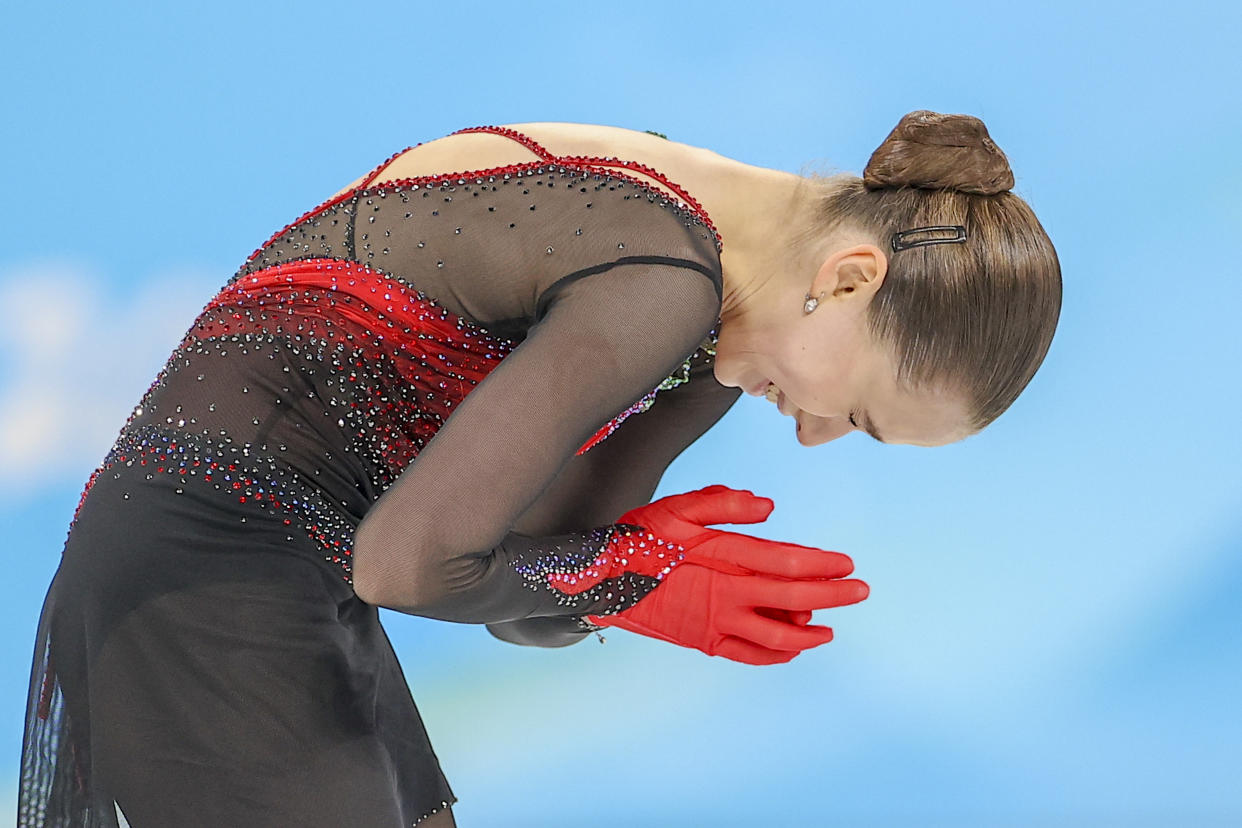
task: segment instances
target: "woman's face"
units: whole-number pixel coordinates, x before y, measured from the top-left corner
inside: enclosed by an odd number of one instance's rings
[[[911,394],[896,387],[896,367],[891,357],[870,340],[864,326],[864,313],[886,270],[884,255],[875,245],[865,244],[839,250],[824,262],[812,285],[812,296],[821,296],[817,307],[809,315],[803,312],[807,284],[773,278],[748,296],[749,309],[722,322],[716,349],[714,370],[717,382],[775,402],[781,413],[794,419],[797,441],[804,446],[820,445],[856,430],[865,431],[868,424],[888,444],[938,446],[958,441],[974,433],[966,424],[966,408],[948,393]]]

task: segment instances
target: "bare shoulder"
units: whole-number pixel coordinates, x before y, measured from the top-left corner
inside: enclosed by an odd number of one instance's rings
[[[627,157],[616,153],[628,152],[632,154],[678,157],[693,152],[708,152],[704,149],[662,137],[647,131],[610,125],[563,122],[528,122],[501,125],[529,136],[557,155],[602,154],[611,154],[617,157]],[[576,147],[612,148],[615,152],[609,153],[576,151]]]
[[[501,125],[534,137],[538,134],[548,137],[570,140],[605,140],[622,141],[644,139],[666,140],[645,131],[610,125],[566,122],[527,122]]]

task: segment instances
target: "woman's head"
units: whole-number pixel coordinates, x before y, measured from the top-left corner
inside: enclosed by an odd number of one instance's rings
[[[865,426],[868,415],[885,442],[932,446],[958,441],[986,427],[1006,410],[1031,380],[1049,349],[1062,305],[1060,269],[1055,249],[1028,204],[1010,191],[1014,181],[1007,160],[976,117],[920,111],[908,113],[873,154],[861,178],[850,174],[804,177],[797,190],[803,226],[792,228],[782,258],[790,265],[769,290],[765,308],[740,325],[722,327],[717,353],[725,372],[752,394],[766,378],[783,394],[781,410],[798,418],[800,443],[813,446]],[[900,231],[935,226],[964,227],[965,240],[958,231],[926,231],[893,238]],[[809,314],[801,306],[808,296],[815,301]]]

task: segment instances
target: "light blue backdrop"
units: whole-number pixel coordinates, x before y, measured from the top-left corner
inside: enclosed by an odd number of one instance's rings
[[[847,552],[872,590],[864,604],[815,614],[837,638],[787,665],[753,668],[621,632],[557,651],[515,647],[492,639],[483,628],[383,614],[454,791],[460,826],[790,825],[1064,825],[1185,826],[1242,824],[1239,624],[1242,620],[1242,446],[1239,439],[1240,169],[1238,6],[1234,4],[765,3],[475,4],[69,3],[13,6],[0,29],[4,243],[0,251],[0,504],[8,581],[0,630],[0,770],[11,815],[35,622],[83,484],[193,316],[258,243],[396,150],[471,125],[543,120],[594,122],[660,132],[756,165],[858,171],[903,113],[923,108],[982,117],[1058,249],[1065,282],[1063,319],[1044,367],[1017,404],[982,435],[948,448],[883,447],[861,434],[807,450],[772,405],[748,396],[669,468],[657,496],[721,482],[775,498],[770,521],[744,531]]]

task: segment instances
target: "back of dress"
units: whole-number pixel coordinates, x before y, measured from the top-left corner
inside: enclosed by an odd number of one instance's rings
[[[598,554],[617,515],[648,501],[665,467],[739,397],[710,375],[722,295],[719,237],[692,197],[678,203],[623,171],[617,159],[557,158],[512,129],[480,127],[522,141],[540,160],[388,182],[379,166],[362,184],[310,211],[262,245],[205,307],[139,403],[83,492],[39,625],[23,749],[19,825],[115,825],[131,770],[107,758],[122,742],[100,743],[101,716],[117,730],[137,691],[120,680],[145,668],[106,647],[192,617],[201,631],[222,596],[290,594],[281,623],[322,597],[334,623],[356,634],[324,676],[303,675],[304,661],[289,661],[303,627],[288,627],[265,655],[263,674],[287,672],[291,687],[334,683],[357,722],[337,704],[330,724],[308,706],[280,734],[351,727],[378,740],[388,761],[409,769],[420,759],[432,769],[401,782],[400,817],[408,823],[453,800],[374,613],[353,591],[354,536],[365,517],[379,543],[408,546],[409,559],[438,561],[419,570],[419,615],[475,623],[625,609],[658,582],[606,583],[571,597],[546,588],[547,574],[583,568]],[[149,710],[179,694],[192,698],[221,666],[206,657],[211,645],[186,634],[200,658],[181,645],[157,665],[186,683],[151,696]],[[238,697],[271,698],[270,678],[241,667],[228,689],[193,701],[205,744],[227,727],[205,711],[238,708]],[[219,646],[262,648],[243,636],[272,624],[253,601],[226,609],[243,638]],[[268,776],[281,737],[267,732],[246,778],[259,790],[275,790]],[[125,750],[149,752],[167,733],[129,723]],[[165,783],[169,804],[203,786],[201,776]],[[303,773],[304,806],[325,815],[314,773]],[[374,682],[374,662],[387,663],[388,684]],[[307,633],[306,653],[326,645]],[[242,818],[227,809],[211,818]]]

